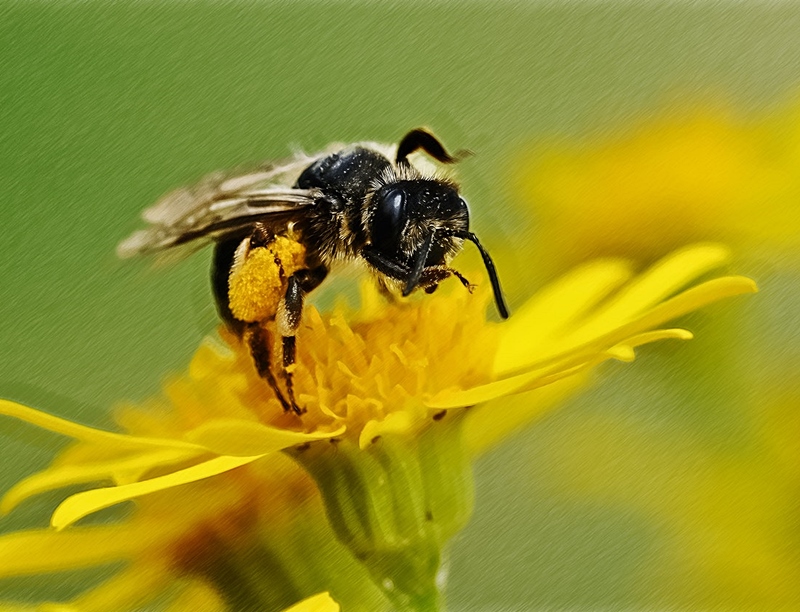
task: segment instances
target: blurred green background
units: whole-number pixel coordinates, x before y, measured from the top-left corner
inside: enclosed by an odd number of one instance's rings
[[[167,191],[214,170],[286,155],[296,146],[312,152],[332,141],[394,141],[412,126],[430,125],[450,148],[469,148],[478,153],[459,168],[477,228],[487,246],[502,244],[498,266],[517,276],[528,266],[513,255],[536,239],[535,210],[521,214],[509,176],[517,150],[548,138],[590,138],[609,133],[678,99],[721,96],[743,112],[766,112],[796,95],[800,74],[800,5],[793,3],[647,3],[435,4],[345,3],[1,3],[0,10],[0,150],[2,254],[0,258],[0,395],[90,424],[109,426],[108,408],[123,399],[140,400],[158,391],[163,375],[180,369],[216,320],[208,288],[209,251],[156,271],[147,261],[118,262],[114,245],[139,225],[138,212]],[[726,399],[681,374],[710,350],[721,356],[714,366],[702,365],[706,382],[714,380],[736,347],[729,337],[707,338],[686,346],[654,349],[602,388],[481,460],[478,469],[476,518],[453,547],[449,600],[454,610],[692,606],[691,594],[674,595],[669,584],[676,571],[656,526],[633,508],[594,503],[549,487],[550,448],[568,449],[600,408],[616,407],[630,421],[646,421],[655,410],[663,428],[682,427],[732,440],[743,425],[725,417]],[[0,491],[46,464],[62,440],[4,420],[0,423]],[[30,503],[0,522],[0,531],[46,522],[45,503]],[[797,308],[746,312],[779,336]],[[0,583],[0,593],[18,596],[39,588],[32,582]],[[774,279],[776,288],[796,287],[796,274]],[[731,307],[718,307],[711,314],[733,317]],[[49,592],[66,593],[77,587],[64,584]],[[516,290],[511,303],[521,303],[525,293]],[[711,393],[713,410],[701,401]]]

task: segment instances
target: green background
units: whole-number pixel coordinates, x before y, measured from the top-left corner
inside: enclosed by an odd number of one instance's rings
[[[138,212],[165,192],[214,170],[286,155],[295,146],[312,152],[332,141],[394,141],[412,126],[430,125],[451,148],[467,147],[478,153],[459,169],[478,229],[487,244],[522,245],[536,238],[530,220],[514,217],[508,171],[515,149],[544,138],[594,137],[683,97],[721,95],[743,110],[764,111],[794,95],[800,75],[800,4],[499,4],[279,3],[136,4],[88,3],[0,3],[0,249],[0,395],[90,424],[109,425],[108,407],[123,399],[140,400],[156,392],[165,373],[179,370],[216,321],[207,286],[209,251],[155,272],[147,261],[117,262],[114,245],[139,225]],[[657,559],[650,527],[633,513],[591,508],[558,499],[536,484],[536,443],[566,441],[571,422],[582,414],[579,404],[479,462],[478,501],[475,520],[456,544],[452,555],[450,601],[454,609],[520,609],[541,606],[570,607],[635,606],[670,601],[653,597],[650,584],[636,583],[634,569]],[[0,423],[0,491],[47,463],[60,439],[5,420]],[[0,530],[44,522],[45,502],[32,502],[0,522]],[[45,587],[30,581],[0,582],[0,594],[19,595]],[[64,594],[74,588],[65,583],[46,592]],[[525,269],[504,254],[506,269]],[[630,368],[646,376],[648,361]]]

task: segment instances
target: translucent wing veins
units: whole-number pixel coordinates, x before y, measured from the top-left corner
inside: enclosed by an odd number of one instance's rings
[[[291,161],[242,175],[232,176],[219,172],[209,175],[195,185],[170,192],[141,214],[150,227],[134,233],[118,245],[117,254],[124,258],[157,251],[200,239],[210,240],[217,236],[249,225],[260,219],[282,214],[287,215],[312,205],[319,194],[314,190],[302,190],[289,187],[304,168],[314,161],[314,157],[299,155]]]

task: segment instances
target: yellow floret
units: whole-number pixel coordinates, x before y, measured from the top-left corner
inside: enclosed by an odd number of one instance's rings
[[[241,321],[254,322],[268,319],[275,315],[284,290],[279,267],[274,254],[269,248],[259,247],[250,251],[242,265],[232,273],[229,282],[229,305],[234,316]]]

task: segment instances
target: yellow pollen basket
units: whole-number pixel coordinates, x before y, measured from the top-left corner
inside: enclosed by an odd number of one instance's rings
[[[241,266],[233,268],[229,281],[229,305],[234,316],[241,321],[252,322],[268,320],[274,317],[286,289],[286,279],[295,272],[305,267],[305,248],[299,242],[283,236],[277,236],[268,246],[251,249]]]

